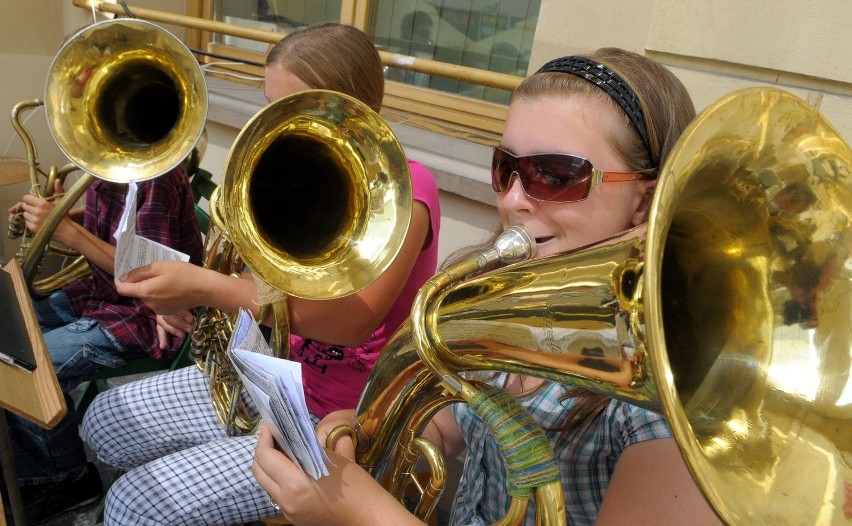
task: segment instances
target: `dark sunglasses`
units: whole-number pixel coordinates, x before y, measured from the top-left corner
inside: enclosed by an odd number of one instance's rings
[[[646,174],[615,172],[603,172],[595,168],[589,160],[574,155],[557,153],[547,153],[524,156],[516,156],[501,148],[496,147],[493,154],[491,174],[492,178],[492,187],[495,192],[503,193],[509,189],[513,176],[517,175],[527,196],[540,201],[555,202],[569,202],[582,201],[588,197],[593,186],[601,182],[620,182],[640,180],[648,180],[653,177]]]

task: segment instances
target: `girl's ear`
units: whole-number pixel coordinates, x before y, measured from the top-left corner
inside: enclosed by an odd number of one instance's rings
[[[648,221],[648,213],[652,202],[657,181],[656,179],[648,181],[643,181],[639,182],[641,190],[641,194],[637,197],[640,201],[633,215],[632,222],[635,227]]]

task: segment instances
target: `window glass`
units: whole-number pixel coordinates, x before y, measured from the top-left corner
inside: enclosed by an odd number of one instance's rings
[[[540,4],[540,0],[521,1],[445,0],[375,0],[371,5],[372,37],[379,48],[391,52],[520,76],[526,76]],[[394,68],[387,68],[387,79],[504,104],[508,100],[509,94],[506,90],[491,89],[457,80],[441,78]]]
[[[214,0],[214,19],[226,22],[250,27],[288,32],[292,29],[322,22],[339,21],[341,14],[341,0],[257,0],[253,1],[239,0]],[[218,43],[243,49],[265,53],[268,44],[226,35],[216,35],[215,40]]]
[[[526,76],[541,0],[501,0],[486,2],[479,0],[312,0],[203,0],[203,12],[214,20],[284,33],[315,23],[346,20],[365,30],[382,52],[416,57],[498,73],[520,79]],[[493,141],[492,134],[501,134],[511,88],[493,88],[470,82],[387,66],[385,72],[388,82],[385,93],[384,110],[401,112],[401,117],[420,126],[447,133],[485,132],[486,141]],[[246,64],[232,63],[222,67],[242,74],[260,76],[269,44],[238,37],[216,34],[211,36],[201,35],[212,63],[219,57],[241,60]]]

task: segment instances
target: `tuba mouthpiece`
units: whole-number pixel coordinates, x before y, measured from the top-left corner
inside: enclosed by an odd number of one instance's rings
[[[534,238],[530,232],[523,226],[516,225],[508,228],[500,235],[494,244],[494,248],[500,261],[505,264],[515,263],[533,258],[536,253],[536,243]]]

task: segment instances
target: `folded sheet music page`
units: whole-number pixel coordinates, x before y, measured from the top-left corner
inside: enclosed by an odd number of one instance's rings
[[[271,356],[272,352],[250,312],[245,309],[241,309],[229,343],[229,354],[245,388],[257,406],[263,420],[272,425],[276,445],[314,479],[328,475],[325,462],[330,461],[318,440],[305,402],[300,363]]]
[[[135,226],[136,222],[136,198],[138,187],[135,182],[129,182],[126,196],[124,212],[120,220],[119,225],[113,236],[116,240],[116,250],[114,276],[122,276],[134,269],[157,261],[172,260],[189,261],[188,255],[156,242],[137,235]]]

